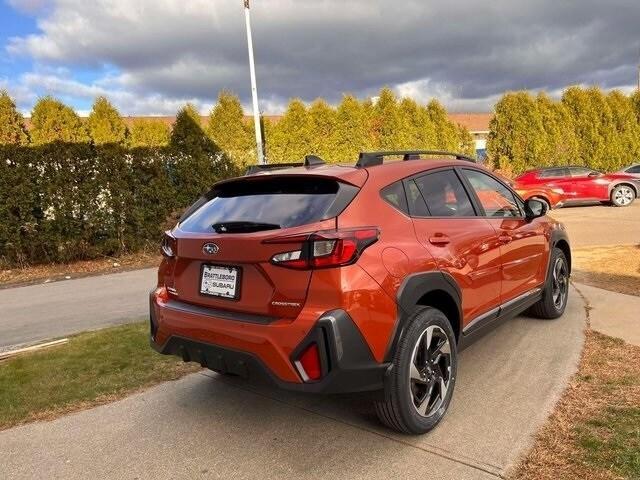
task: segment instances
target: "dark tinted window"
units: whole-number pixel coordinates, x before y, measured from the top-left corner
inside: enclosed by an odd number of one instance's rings
[[[595,171],[591,169],[582,167],[575,167],[569,169],[572,177],[584,177]]]
[[[538,178],[549,178],[564,177],[569,176],[569,172],[568,168],[554,168],[552,169],[548,169],[542,170],[538,172]]]
[[[407,201],[404,188],[402,182],[398,181],[386,187],[381,191],[381,195],[385,200],[396,208],[400,210],[405,213],[408,213]]]
[[[520,217],[522,214],[515,196],[507,187],[489,175],[476,170],[464,169],[463,172],[474,190],[479,201],[482,206],[486,216],[491,217]]]
[[[626,172],[629,173],[635,174],[640,173],[640,165],[636,165],[638,166],[633,166],[627,169]]]
[[[425,201],[417,185],[414,180],[410,180],[406,182],[406,191],[407,199],[409,207],[409,211],[412,216],[428,216],[429,214]]]
[[[312,223],[335,216],[340,213],[357,194],[359,188],[330,179],[314,177],[292,177],[288,178],[283,176],[260,179],[242,179],[221,185],[211,191],[203,205],[181,222],[180,227],[183,231],[198,232],[213,232],[212,225],[227,222],[243,222],[275,225],[284,228]]]
[[[454,216],[474,216],[475,213],[469,198],[459,178],[453,170],[445,170],[425,175],[416,179],[416,183],[426,203],[428,209],[431,216],[445,217]]]

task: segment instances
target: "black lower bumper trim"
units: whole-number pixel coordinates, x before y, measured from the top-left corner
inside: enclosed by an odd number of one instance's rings
[[[322,379],[316,382],[302,383],[285,382],[275,376],[267,366],[256,356],[248,352],[239,351],[178,336],[171,336],[163,346],[156,344],[152,338],[150,343],[154,349],[163,354],[180,356],[185,362],[196,362],[207,368],[219,372],[238,375],[250,381],[266,382],[288,390],[316,393],[347,393],[373,391],[383,391],[385,376],[389,363],[378,363],[373,357],[360,332],[351,319],[344,311],[336,310],[323,315],[315,327],[295,351],[294,355],[306,347],[310,341],[323,338],[321,351],[325,367]]]

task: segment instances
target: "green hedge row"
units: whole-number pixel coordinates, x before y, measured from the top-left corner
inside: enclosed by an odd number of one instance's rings
[[[185,152],[171,147],[126,149],[117,145],[92,146],[88,144],[54,142],[40,146],[0,146],[0,264],[7,266],[37,263],[60,262],[92,258],[102,255],[116,255],[141,249],[150,242],[156,245],[163,229],[169,228],[180,211],[218,180],[238,173],[222,154],[210,152]]]

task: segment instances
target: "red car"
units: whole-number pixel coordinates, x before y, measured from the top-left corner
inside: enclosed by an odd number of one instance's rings
[[[546,216],[543,203],[532,199],[525,202],[503,181],[461,154],[454,159],[420,159],[438,152],[365,152],[354,166],[327,165],[315,156],[298,165],[253,167],[247,175],[218,183],[186,212],[177,225],[164,236],[157,288],[150,295],[151,344],[159,353],[177,355],[220,373],[265,380],[282,388],[317,393],[372,391],[379,419],[390,427],[406,433],[423,433],[434,427],[447,411],[455,386],[459,351],[506,319],[528,309],[532,315],[550,319],[563,315],[567,301],[572,256],[564,226]],[[406,161],[382,162],[389,156],[398,156]]]
[[[573,204],[600,202],[608,202],[619,207],[631,205],[640,193],[640,180],[630,175],[617,173],[606,174],[584,167],[573,167],[554,167],[531,170],[526,172],[515,179],[516,188],[522,191],[532,192],[537,189],[546,189],[559,195],[562,199],[557,203],[557,207]],[[553,198],[545,196],[544,192],[541,190],[530,196],[546,201],[549,205],[553,205]]]

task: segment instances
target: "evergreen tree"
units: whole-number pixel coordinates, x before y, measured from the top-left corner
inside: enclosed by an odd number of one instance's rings
[[[317,155],[327,161],[331,161],[335,153],[331,140],[336,127],[337,117],[336,111],[323,99],[317,99],[311,105],[309,109],[309,115],[311,132],[310,139],[310,148],[309,153]]]
[[[381,150],[401,150],[409,147],[411,133],[405,131],[406,122],[400,110],[396,96],[390,88],[384,87],[380,92],[377,101],[374,105],[370,124],[371,134],[374,144],[374,148]]]
[[[371,139],[369,135],[370,131],[368,126],[369,120],[368,112],[371,111],[371,106],[364,103],[360,103],[357,98],[350,95],[344,95],[338,107],[336,113],[336,125],[330,138],[329,143],[333,146],[333,151],[331,159],[336,162],[353,164],[357,161],[359,152],[368,150],[372,148]]]
[[[186,207],[209,190],[216,181],[237,174],[238,170],[210,139],[202,127],[199,113],[193,105],[188,104],[179,111],[172,131],[170,143],[172,154],[172,161],[169,166],[172,171],[177,193],[177,204],[182,207]]]
[[[0,90],[0,145],[23,145],[27,144],[29,140],[22,115],[18,112],[14,102],[5,90]]]
[[[605,151],[604,140],[601,136],[600,131],[600,114],[595,110],[595,106],[590,95],[584,89],[574,86],[569,88],[563,93],[562,102],[571,114],[573,120],[576,136],[579,140],[577,160],[576,163],[594,168],[599,168],[601,158]]]
[[[544,132],[541,119],[534,100],[528,92],[509,92],[502,97],[495,106],[495,113],[490,123],[490,131],[487,143],[487,155],[493,166],[507,173],[519,173],[538,164],[544,141]]]
[[[274,163],[282,163],[300,161],[310,152],[312,147],[311,136],[311,124],[309,114],[303,102],[299,99],[293,99],[290,102],[283,116],[270,130],[270,138],[267,139],[269,146],[269,162]]]
[[[427,105],[427,111],[433,125],[435,132],[435,145],[432,146],[438,150],[451,151],[459,151],[461,143],[460,134],[456,125],[448,119],[446,110],[437,100],[433,99]]]
[[[93,105],[92,109],[87,121],[87,128],[94,145],[115,144],[121,145],[125,144],[127,133],[127,128],[117,109],[103,96],[97,98]]]
[[[632,94],[630,98],[637,118],[637,120],[640,124],[640,90],[635,90],[633,94]]]
[[[34,106],[31,117],[32,128],[30,133],[33,145],[41,145],[54,142],[79,143],[85,143],[89,141],[89,137],[84,124],[78,115],[69,107],[51,97],[45,97],[38,100]]]
[[[249,126],[244,119],[244,113],[238,97],[226,91],[221,91],[218,97],[218,102],[210,113],[206,132],[214,143],[239,167],[243,168],[250,163],[254,162],[255,156],[254,147]]]
[[[619,90],[614,90],[607,95],[607,102],[612,112],[613,122],[616,134],[617,143],[619,144],[619,156],[610,158],[608,169],[612,170],[616,170],[636,161],[640,158],[640,125],[634,107],[632,98],[624,95]]]
[[[473,137],[467,128],[463,125],[458,125],[458,135],[460,146],[456,151],[470,156],[474,158],[476,157],[476,152],[475,141]]]
[[[543,166],[565,165],[574,164],[578,153],[578,143],[572,118],[565,105],[559,102],[554,102],[547,94],[540,92],[536,98],[536,107],[541,120],[544,135],[538,165]]]
[[[202,127],[200,115],[195,106],[191,104],[186,104],[178,113],[171,132],[170,142],[173,147],[184,150],[186,152],[212,152],[216,151],[213,144],[206,134]]]
[[[130,132],[129,141],[129,146],[133,148],[144,147],[162,147],[168,145],[170,138],[170,130],[169,126],[160,120],[144,119],[139,118],[133,121]]]

